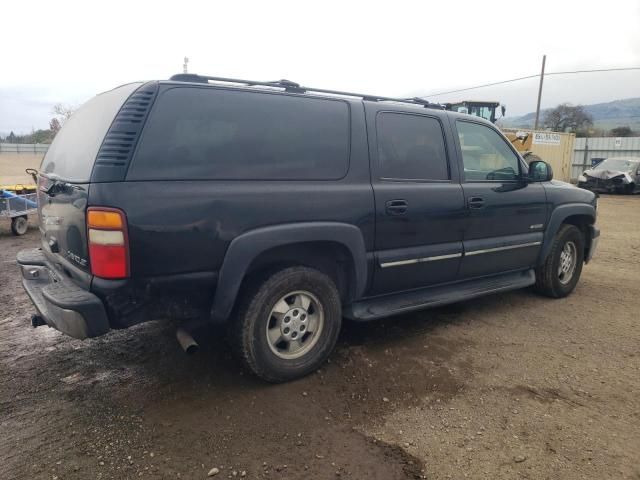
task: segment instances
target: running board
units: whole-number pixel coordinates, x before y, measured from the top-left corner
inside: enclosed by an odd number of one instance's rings
[[[412,311],[445,305],[489,294],[524,288],[535,283],[535,274],[534,269],[524,271],[514,272],[440,286],[430,287],[417,290],[367,299],[353,303],[345,310],[345,317],[359,321],[367,321],[385,317],[407,313]]]

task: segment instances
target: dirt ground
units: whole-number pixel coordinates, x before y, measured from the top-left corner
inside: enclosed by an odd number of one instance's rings
[[[36,154],[22,153],[18,154],[8,153],[0,153],[0,185],[21,183],[32,184],[33,180],[29,175],[25,173],[25,168],[31,168],[38,169],[43,158],[44,154]]]
[[[172,324],[156,321],[89,341],[74,340],[45,327],[32,330],[28,321],[33,309],[21,286],[14,258],[18,250],[37,245],[38,235],[35,227],[23,238],[12,237],[5,221],[0,228],[0,479],[94,479],[165,478],[204,479],[213,466],[221,470],[215,478],[334,479],[474,478],[491,479],[640,479],[640,197],[606,196],[600,201],[601,242],[595,260],[585,268],[576,292],[568,298],[553,301],[523,290],[368,324],[346,324],[336,351],[322,371],[288,385],[267,385],[240,371],[217,330],[201,334],[202,351],[189,358],[178,348]]]

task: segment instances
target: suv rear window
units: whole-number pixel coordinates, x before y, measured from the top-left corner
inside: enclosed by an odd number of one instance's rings
[[[64,180],[78,183],[89,182],[92,170],[98,151],[109,128],[114,118],[128,97],[139,87],[142,83],[131,83],[100,94],[85,103],[65,122],[63,127],[53,141],[44,158],[40,169],[43,174],[54,174]]]
[[[164,92],[158,99],[144,130],[140,146],[127,176],[128,180],[257,179],[340,179],[347,173],[349,158],[349,108],[346,101],[319,99],[278,94],[191,87],[174,87]]]
[[[441,125],[437,119],[424,116],[401,113],[381,112],[376,119],[376,124],[379,174],[380,178],[401,180],[449,180],[449,174],[444,137]]]

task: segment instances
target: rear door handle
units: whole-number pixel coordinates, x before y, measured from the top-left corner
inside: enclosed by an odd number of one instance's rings
[[[468,198],[468,207],[474,209],[479,209],[484,207],[485,203],[485,201],[483,197],[477,196],[473,196]]]
[[[403,215],[407,213],[408,207],[408,202],[403,199],[397,199],[391,200],[386,202],[386,213],[390,215]]]

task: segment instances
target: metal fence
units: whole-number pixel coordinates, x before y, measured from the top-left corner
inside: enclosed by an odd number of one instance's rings
[[[4,143],[0,143],[0,154],[5,153],[11,153],[18,154],[22,153],[37,154],[45,154],[49,148],[49,144],[26,144]]]
[[[576,138],[573,155],[571,178],[573,182],[577,181],[577,177],[585,170],[591,167],[592,163],[605,158],[625,156],[636,157],[640,158],[640,137],[593,137],[591,138]]]

